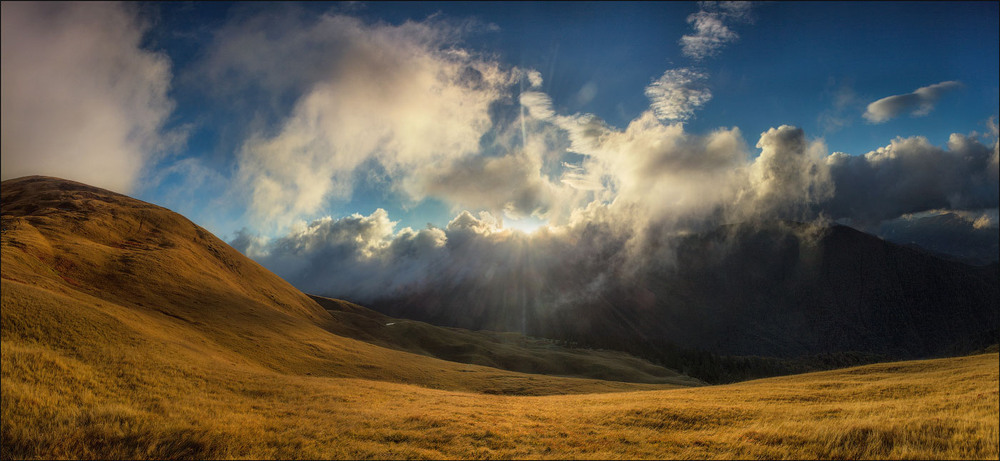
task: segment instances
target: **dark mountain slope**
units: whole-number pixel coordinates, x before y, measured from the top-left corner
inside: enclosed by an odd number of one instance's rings
[[[997,265],[975,266],[942,259],[916,249],[896,245],[843,226],[822,227],[793,223],[777,222],[764,225],[727,225],[710,232],[684,237],[675,242],[673,257],[643,269],[637,277],[612,278],[594,293],[592,283],[599,271],[569,264],[575,270],[536,280],[513,302],[495,293],[486,281],[464,280],[457,284],[415,292],[411,296],[371,303],[376,308],[392,315],[469,328],[493,328],[573,341],[583,344],[631,351],[651,357],[666,349],[703,350],[714,354],[786,357],[853,352],[896,358],[926,357],[982,347],[995,340],[1000,318]],[[567,295],[589,291],[594,294],[570,303],[561,302]],[[500,274],[496,278],[518,279],[515,274]]]
[[[557,341],[541,338],[525,337],[518,333],[482,330],[478,331],[436,326],[418,321],[392,318],[358,305],[340,300],[315,296],[310,296],[336,319],[328,329],[338,335],[363,341],[380,346],[429,356],[451,361],[485,366],[520,372],[562,376],[575,376],[626,382],[700,385],[704,384],[694,379],[622,352],[606,350],[602,351],[562,347]]]

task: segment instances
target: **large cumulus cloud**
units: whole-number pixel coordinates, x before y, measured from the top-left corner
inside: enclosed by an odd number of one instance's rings
[[[924,137],[897,138],[887,145],[859,157],[836,152],[827,158],[827,164],[837,189],[837,194],[824,204],[824,209],[835,218],[845,218],[862,223],[892,219],[904,214],[936,209],[966,210],[998,207],[997,165],[995,159],[996,143],[991,147],[972,137],[954,133],[945,147],[934,146]]]
[[[164,127],[174,105],[168,95],[171,78],[170,61],[165,55],[141,48],[145,28],[130,4],[107,3],[3,2],[2,7],[2,63],[0,79],[2,91],[2,174],[4,179],[33,174],[51,175],[77,180],[122,192],[131,192],[150,161],[182,140],[181,132],[165,132]]]
[[[504,245],[525,236],[501,228],[501,219],[485,211],[475,216],[467,211],[460,212],[444,229],[432,226],[418,230],[407,227],[396,231],[396,223],[390,220],[385,210],[378,209],[367,216],[357,214],[339,219],[323,218],[298,226],[285,236],[270,242],[262,241],[247,231],[241,231],[232,242],[233,246],[256,259],[308,292],[329,294],[336,293],[347,298],[371,301],[381,296],[394,296],[429,283],[448,283],[444,278],[473,277],[483,275],[482,265],[488,266],[505,253]]]

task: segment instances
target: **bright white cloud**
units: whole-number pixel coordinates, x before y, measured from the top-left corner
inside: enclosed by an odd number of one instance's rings
[[[139,48],[145,29],[129,5],[117,3],[94,3],[2,2],[2,65],[0,79],[2,90],[2,174],[4,179],[34,174],[48,175],[72,179],[122,192],[131,192],[148,162],[167,149],[182,141],[181,135],[164,133],[163,126],[174,106],[167,94],[171,79],[170,62],[167,56]]]
[[[944,94],[961,86],[961,82],[953,81],[947,81],[920,88],[911,93],[889,96],[873,102],[868,105],[863,117],[873,123],[882,123],[906,113],[915,116],[923,116],[931,112],[937,102]]]

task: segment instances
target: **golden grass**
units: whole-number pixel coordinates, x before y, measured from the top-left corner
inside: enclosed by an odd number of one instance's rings
[[[870,458],[996,458],[998,454],[998,354],[887,364],[718,386],[687,388],[666,384],[642,384],[527,374],[441,360],[331,334],[329,314],[301,293],[186,220],[166,210],[103,191],[50,181],[3,184],[2,278],[0,285],[2,380],[0,458]]]
[[[126,352],[96,364],[28,342],[3,340],[2,454],[4,458],[737,458],[996,458],[998,433],[997,354],[879,365],[702,388],[576,395],[504,396],[441,390],[373,380],[301,376],[214,363],[159,363]]]

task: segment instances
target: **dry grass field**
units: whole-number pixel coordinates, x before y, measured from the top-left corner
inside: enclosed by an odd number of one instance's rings
[[[2,203],[2,443],[0,457],[20,458],[998,458],[998,354],[885,364],[708,387],[691,378],[635,361],[612,364],[618,356],[556,350],[552,360],[579,360],[579,365],[564,369],[578,376],[598,375],[616,367],[642,383],[523,373],[474,364],[442,360],[399,345],[391,349],[335,334],[337,319],[317,303],[189,221],[165,209],[80,184],[40,177],[3,182]],[[529,349],[511,349],[500,356],[515,357]],[[479,339],[479,348],[490,349],[489,341]]]

